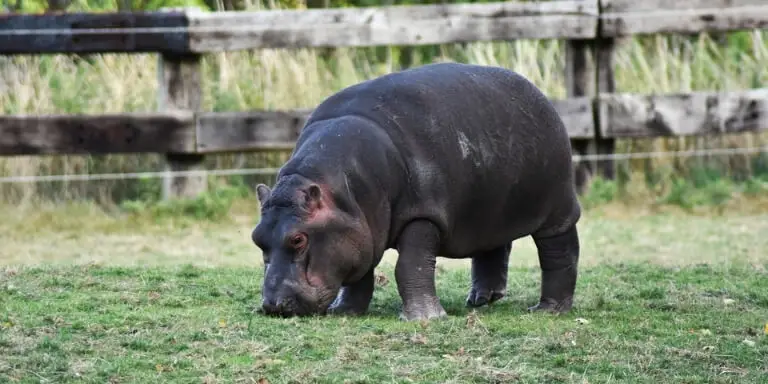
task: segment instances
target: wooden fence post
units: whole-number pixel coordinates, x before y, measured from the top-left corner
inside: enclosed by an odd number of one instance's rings
[[[609,38],[598,38],[593,44],[597,65],[597,93],[613,93],[615,90],[614,63],[613,59],[615,50],[616,40]],[[602,124],[608,124],[608,122],[600,121],[599,116],[601,116],[599,102],[597,99],[594,104],[596,137],[595,143],[596,153],[600,154],[609,155],[615,153],[615,139],[611,138],[603,137],[604,128]],[[613,180],[615,177],[615,160],[597,160],[593,166],[601,177],[608,180]]]
[[[590,139],[572,139],[573,152],[578,155],[610,154],[614,153],[615,140],[601,137],[599,106],[596,96],[602,92],[613,92],[614,88],[613,67],[613,39],[597,39],[593,40],[581,39],[567,40],[565,49],[566,87],[568,97],[581,97],[586,96],[595,98],[594,105],[595,137]],[[613,160],[580,160],[574,167],[575,184],[579,193],[583,193],[596,173],[606,179],[613,179],[615,175]]]
[[[201,55],[195,54],[164,54],[159,54],[158,71],[158,105],[159,111],[187,111],[198,112],[201,107],[202,92]],[[182,197],[194,197],[205,191],[207,187],[206,177],[202,175],[189,175],[175,176],[168,174],[164,177],[163,190],[163,199]],[[166,158],[166,171],[186,171],[203,169],[204,155],[184,153],[167,153]]]
[[[591,40],[580,39],[576,40],[567,40],[565,43],[565,75],[567,98],[587,96],[593,97],[595,93],[595,69],[594,59],[591,54]],[[583,192],[586,185],[588,184],[592,167],[587,161],[580,161],[574,164],[574,182],[579,193]],[[583,155],[596,152],[595,139],[578,139],[571,140],[574,154]]]

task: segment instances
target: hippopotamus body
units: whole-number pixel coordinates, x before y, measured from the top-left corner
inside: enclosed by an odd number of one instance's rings
[[[427,319],[446,315],[435,292],[435,257],[471,258],[471,286],[466,300],[468,306],[480,306],[494,302],[506,295],[508,261],[513,240],[531,235],[537,247],[542,275],[540,301],[528,309],[566,312],[571,309],[577,275],[579,240],[576,227],[581,211],[573,182],[570,140],[563,123],[548,99],[523,76],[502,68],[454,63],[439,63],[397,72],[351,86],[325,99],[308,118],[290,158],[280,170],[273,189],[260,183],[256,189],[261,205],[261,219],[251,235],[254,242],[263,252],[265,265],[262,308],[265,313],[288,315],[335,313],[360,314],[366,312],[374,291],[374,270],[388,248],[397,249],[396,282],[403,305],[401,317],[408,320]]]

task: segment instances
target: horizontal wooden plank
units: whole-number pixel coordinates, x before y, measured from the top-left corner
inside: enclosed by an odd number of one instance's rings
[[[552,100],[552,102],[565,125],[569,135],[572,138],[589,138],[594,137],[595,132],[593,106],[592,99],[588,97],[575,97],[571,98],[558,100]]]
[[[600,0],[600,8],[602,12],[642,12],[664,10],[689,10],[709,8],[717,8],[721,9],[737,7],[762,5],[766,5],[766,0],[645,0],[641,1],[635,0]]]
[[[282,10],[206,12],[190,9],[188,13],[191,27],[237,27],[255,24],[270,27],[282,26],[286,24],[342,24],[351,25],[400,20],[408,20],[412,21],[459,17],[476,17],[481,18],[560,15],[573,15],[598,16],[598,2],[594,0],[568,0],[564,1],[531,2],[501,1],[485,3],[467,3],[432,5],[409,5],[315,9],[286,9]]]
[[[188,152],[195,151],[195,127],[193,113],[171,113],[121,114],[89,115],[50,115],[36,116],[22,115],[0,116],[0,155],[82,154]]]
[[[726,92],[697,92],[682,94],[648,95],[622,94],[603,94],[599,96],[600,108],[601,135],[605,137],[633,137],[680,136],[724,134],[764,130],[768,129],[768,88],[742,91]]]
[[[636,34],[670,33],[693,34],[704,32],[719,32],[768,28],[768,3],[758,6],[747,6],[721,9],[713,8],[705,8],[689,10],[652,11],[646,12],[605,13],[600,16],[602,23],[600,30],[601,36],[610,37],[624,36]]]
[[[285,150],[293,148],[294,144],[300,133],[312,109],[303,109],[287,111],[218,112],[202,113],[197,115],[197,152],[202,153],[231,152],[253,150]],[[552,101],[563,119],[571,137],[576,138],[594,137],[594,129],[592,103],[588,97]]]
[[[225,152],[252,150],[283,150],[292,148],[299,134],[312,110],[294,110],[290,111],[221,112],[200,113],[197,117],[197,152],[202,153]]]
[[[341,47],[393,45],[413,45],[518,39],[589,38],[596,36],[598,12],[596,0],[583,1],[571,0],[534,3],[504,2],[473,4],[429,5],[326,9],[241,12],[188,12],[190,28],[190,47],[193,52],[204,52],[266,48]]]
[[[528,18],[508,18],[489,20],[457,19],[432,20],[412,23],[392,23],[384,25],[301,25],[267,28],[256,26],[236,28],[214,31],[196,31],[190,33],[190,47],[193,52],[212,52],[272,48],[362,47],[371,46],[404,45],[416,46],[420,45],[522,39],[579,38],[594,38],[597,20],[582,16],[544,16]]]
[[[143,52],[158,52],[181,53],[188,52],[187,18],[183,12],[120,12],[116,13],[74,13],[52,14],[0,14],[0,54],[74,53]],[[174,31],[154,30],[157,28],[182,28]]]

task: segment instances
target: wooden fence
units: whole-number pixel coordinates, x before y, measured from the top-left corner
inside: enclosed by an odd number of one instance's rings
[[[0,54],[105,53],[159,52],[159,110],[155,113],[134,113],[91,115],[0,116],[0,155],[30,155],[90,153],[166,153],[168,170],[193,170],[200,167],[205,153],[291,149],[310,110],[264,110],[245,112],[201,112],[201,55],[211,52],[268,48],[341,47],[430,44],[521,39],[566,39],[566,100],[552,100],[568,128],[575,154],[612,154],[615,138],[721,134],[768,129],[768,88],[730,92],[702,92],[644,95],[619,93],[614,89],[613,54],[617,38],[634,34],[672,33],[685,34],[768,28],[768,2],[764,0],[563,0],[543,2],[505,2],[470,4],[209,13],[185,9],[140,13],[0,15]],[[197,176],[168,176],[163,190],[166,197],[195,195],[205,189],[205,179]],[[595,172],[613,178],[612,161],[578,163],[577,183],[581,185]]]

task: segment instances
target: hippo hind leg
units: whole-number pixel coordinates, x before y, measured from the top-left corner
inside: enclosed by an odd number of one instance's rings
[[[471,255],[472,262],[471,273],[472,285],[466,300],[466,305],[470,307],[478,307],[489,304],[499,300],[505,296],[507,287],[508,264],[512,245],[512,241],[504,246],[488,251],[478,252]]]
[[[544,311],[556,313],[565,313],[571,310],[575,290],[580,249],[578,232],[574,223],[568,230],[559,234],[543,237],[534,235],[532,236],[537,247],[542,276],[540,297],[539,303],[529,308],[529,311]]]

